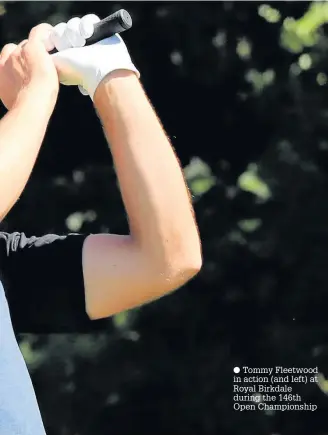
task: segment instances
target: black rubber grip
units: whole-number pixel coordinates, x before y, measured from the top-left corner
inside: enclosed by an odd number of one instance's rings
[[[120,33],[131,28],[132,26],[132,19],[129,13],[126,10],[122,9],[110,15],[106,18],[102,20],[94,25],[94,33],[91,37],[86,40],[86,45],[90,45],[109,37],[113,36],[116,33]]]

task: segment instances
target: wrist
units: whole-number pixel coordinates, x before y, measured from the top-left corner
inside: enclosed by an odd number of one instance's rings
[[[130,70],[120,69],[112,72],[106,75],[99,84],[95,91],[93,100],[96,107],[98,108],[103,105],[104,101],[108,101],[112,94],[119,90],[120,88],[128,86],[140,86],[139,78],[136,72]]]
[[[20,92],[13,107],[25,105],[33,107],[33,110],[37,110],[39,107],[44,113],[52,112],[55,106],[57,99],[59,90],[59,86],[54,85],[52,86],[44,86],[39,83],[30,83],[24,88]]]

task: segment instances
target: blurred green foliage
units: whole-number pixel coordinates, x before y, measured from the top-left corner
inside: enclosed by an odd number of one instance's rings
[[[22,335],[20,345],[32,373],[48,435],[132,435],[139,433],[145,435],[322,435],[328,432],[326,386],[328,354],[327,341],[328,267],[328,185],[327,36],[328,2],[204,2],[158,3],[68,2],[5,2],[0,9],[0,32],[2,44],[24,38],[32,26],[42,21],[57,23],[73,16],[93,12],[102,17],[123,6],[133,15],[134,27],[124,37],[141,72],[144,85],[177,151],[193,196],[204,249],[204,267],[198,277],[176,293],[144,307],[114,316],[99,333],[41,336],[29,334]],[[87,98],[82,98],[76,89],[63,88],[42,150],[28,186],[6,223],[6,230],[19,230],[36,235],[51,231],[126,232],[127,224],[111,159],[97,119]],[[319,383],[293,386],[303,399],[319,406],[318,412],[239,413],[232,410],[232,367],[244,365],[258,367],[287,366],[320,368]]]

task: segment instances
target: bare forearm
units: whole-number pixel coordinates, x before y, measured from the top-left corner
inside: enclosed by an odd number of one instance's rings
[[[17,104],[8,112],[0,122],[0,219],[2,220],[18,199],[28,180],[35,162],[47,128],[48,122],[53,110],[55,102],[55,95],[48,95],[40,90],[30,91],[25,93]]]
[[[201,263],[200,243],[188,192],[179,163],[171,146],[137,78],[133,73],[123,72],[117,72],[115,76],[111,76],[101,84],[95,95],[95,104],[104,126],[105,132],[108,139],[116,168],[122,195],[127,212],[132,236],[148,253],[159,264],[167,263],[170,268],[176,266],[171,262],[182,261],[188,256],[188,262]]]

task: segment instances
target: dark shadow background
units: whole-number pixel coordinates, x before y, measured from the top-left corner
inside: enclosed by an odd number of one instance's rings
[[[183,164],[194,199],[204,250],[204,266],[198,277],[173,295],[134,311],[120,314],[106,321],[101,333],[58,335],[22,335],[20,345],[31,371],[48,435],[328,435],[326,385],[323,377],[328,375],[328,147],[327,38],[324,10],[314,10],[312,2],[180,2],[154,2],[68,2],[8,2],[1,5],[0,45],[25,38],[31,27],[43,21],[55,23],[91,12],[103,17],[124,6],[131,14],[135,25],[124,36],[147,91]],[[90,100],[82,97],[75,88],[62,88],[57,106],[33,174],[21,198],[5,222],[6,230],[38,235],[48,232],[87,231],[126,232],[127,224],[109,152]],[[320,383],[293,385],[293,391],[302,395],[302,401],[318,405],[317,412],[238,412],[233,410],[233,369],[235,365],[257,367],[281,365],[288,367],[320,367]]]

